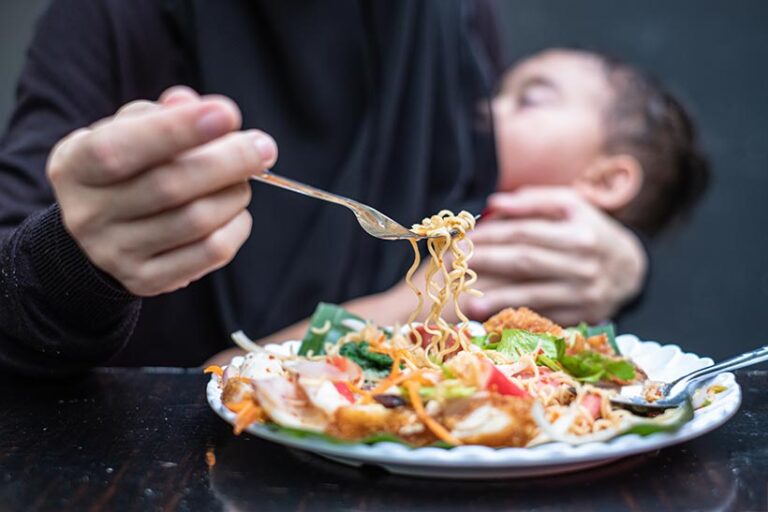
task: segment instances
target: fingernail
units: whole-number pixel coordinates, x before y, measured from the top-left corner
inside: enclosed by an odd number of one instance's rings
[[[203,115],[197,122],[197,128],[200,134],[209,139],[215,138],[225,134],[230,131],[232,125],[231,122],[231,116],[217,109]]]
[[[255,137],[255,145],[264,166],[268,168],[274,164],[277,156],[277,149],[275,141],[267,135],[259,133]]]

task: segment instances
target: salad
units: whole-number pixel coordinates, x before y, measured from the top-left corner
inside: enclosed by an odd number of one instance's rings
[[[645,434],[676,429],[693,416],[689,405],[654,418],[640,417],[611,405],[609,399],[622,385],[643,383],[647,378],[643,371],[630,361],[622,357],[615,342],[612,326],[563,328],[526,308],[504,310],[481,325],[473,323],[456,326],[456,334],[472,337],[469,350],[459,350],[438,365],[428,359],[423,347],[413,347],[417,339],[427,340],[424,324],[393,331],[367,322],[335,305],[320,303],[296,354],[280,355],[259,347],[224,368],[212,367],[206,370],[219,376],[223,405],[238,415],[235,428],[237,434],[253,423],[263,423],[296,434],[316,433],[344,442],[398,441],[414,446],[452,446],[468,444],[525,447],[552,441],[563,441],[575,444],[612,438],[627,433]],[[243,333],[237,333],[235,339],[247,343]]]

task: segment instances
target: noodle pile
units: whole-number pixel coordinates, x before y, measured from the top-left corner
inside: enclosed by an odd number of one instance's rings
[[[426,284],[426,293],[432,304],[424,321],[424,329],[431,337],[425,348],[427,355],[437,362],[442,362],[448,354],[468,349],[470,341],[465,331],[455,329],[442,318],[443,309],[451,302],[459,320],[465,324],[469,322],[468,317],[461,311],[459,300],[462,293],[481,295],[479,291],[472,288],[477,279],[477,274],[468,267],[468,260],[472,257],[473,249],[472,241],[464,235],[475,226],[475,219],[469,212],[461,211],[457,216],[448,210],[442,210],[437,214],[423,219],[421,223],[413,225],[411,230],[421,236],[427,237],[427,248],[431,258],[427,264],[425,280]],[[421,260],[420,252],[416,241],[410,240],[415,254],[414,262],[406,274],[406,282],[417,296],[417,306],[407,321],[419,344],[422,345],[421,333],[413,328],[413,324],[421,313],[424,302],[421,291],[412,280]],[[450,270],[446,264],[449,258]]]

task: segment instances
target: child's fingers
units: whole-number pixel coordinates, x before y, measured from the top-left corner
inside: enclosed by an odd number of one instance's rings
[[[594,251],[597,237],[594,232],[581,225],[568,222],[537,219],[498,219],[479,224],[475,230],[469,234],[475,244],[524,244],[565,251],[588,252]]]
[[[502,192],[491,195],[488,201],[488,210],[495,215],[505,217],[533,217],[546,218],[555,220],[567,218],[569,213],[574,207],[578,199],[577,195],[572,189],[561,187],[526,187],[514,192]]]
[[[471,266],[479,275],[490,274],[501,276],[511,280],[571,279],[589,282],[595,279],[599,271],[599,262],[594,258],[590,258],[583,255],[566,253],[561,251],[523,244],[506,245],[482,245],[476,246]]]
[[[484,319],[508,307],[529,307],[537,311],[557,309],[558,310],[567,310],[579,307],[578,300],[579,295],[577,284],[563,281],[545,281],[541,282],[522,283],[510,285],[486,291],[482,297],[472,297],[467,300],[466,309],[472,318]]]

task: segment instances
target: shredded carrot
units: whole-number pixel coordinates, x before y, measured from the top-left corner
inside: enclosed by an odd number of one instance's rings
[[[401,374],[394,377],[391,376],[379,383],[370,393],[373,395],[381,393],[392,387],[400,384],[408,380],[416,380],[419,382],[423,382],[422,374],[424,370],[423,369],[407,374]]]
[[[216,365],[211,365],[204,369],[204,373],[207,374],[211,373],[215,374],[220,377],[223,375],[223,370],[220,366]]]
[[[235,423],[234,434],[239,434],[250,425],[263,417],[263,413],[262,408],[250,401],[238,412],[238,414]]]
[[[461,441],[455,437],[444,427],[430,416],[425,410],[419,394],[420,385],[415,381],[411,380],[404,383],[408,392],[410,401],[413,408],[417,415],[428,428],[440,439],[450,444],[457,445],[462,445]]]
[[[246,405],[254,403],[250,398],[246,398],[238,402],[230,403],[225,403],[224,405],[233,412],[238,413],[244,409]]]
[[[373,399],[370,392],[359,387],[347,381],[346,385],[353,393],[361,395],[363,398],[363,403],[369,403],[373,401]]]

